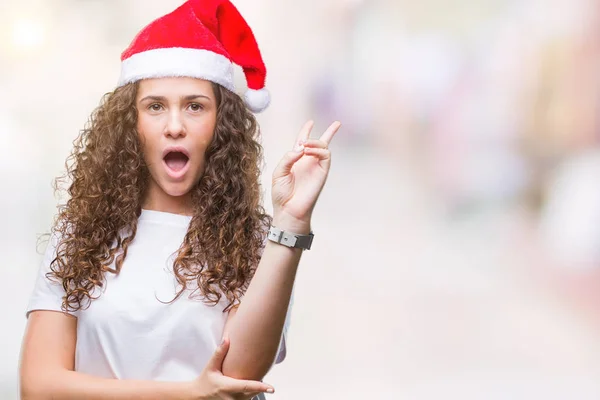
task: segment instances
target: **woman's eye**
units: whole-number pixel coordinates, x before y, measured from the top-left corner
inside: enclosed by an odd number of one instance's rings
[[[158,104],[159,103],[154,103],[149,106],[149,109],[153,111],[160,111],[162,109],[162,105]]]
[[[203,106],[201,104],[197,103],[193,103],[189,106],[191,110],[195,112],[199,111],[203,109]]]

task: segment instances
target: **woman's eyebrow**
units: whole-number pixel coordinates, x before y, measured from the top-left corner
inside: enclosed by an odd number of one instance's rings
[[[181,99],[184,100],[188,100],[186,101],[193,100],[199,98],[205,98],[209,100],[211,98],[205,95],[197,94],[191,94],[193,95],[182,96]],[[158,96],[150,95],[141,99],[140,102],[143,102],[147,100],[160,101],[167,101],[166,97],[162,96]]]

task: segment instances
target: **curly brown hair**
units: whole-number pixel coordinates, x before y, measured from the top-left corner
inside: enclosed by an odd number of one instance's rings
[[[137,114],[135,103],[138,86],[137,81],[106,94],[73,144],[73,149],[65,164],[67,172],[55,180],[55,191],[69,178],[71,182],[67,191],[69,198],[65,205],[60,206],[51,231],[60,239],[47,277],[61,283],[66,293],[62,305],[63,311],[76,311],[88,307],[95,287],[103,287],[105,273],[119,274],[127,254],[128,246],[134,239],[145,193],[150,175],[143,158],[142,147],[136,128]],[[216,305],[224,295],[228,301],[225,312],[238,303],[255,271],[261,256],[268,227],[272,220],[261,204],[260,169],[263,162],[263,149],[259,142],[260,132],[255,118],[237,94],[213,83],[213,88],[218,104],[216,126],[212,141],[205,153],[206,169],[198,184],[192,188],[193,214],[188,230],[173,263],[173,271],[180,287],[173,302],[187,289],[189,282],[197,281],[197,288],[190,295],[198,295],[208,304]]]

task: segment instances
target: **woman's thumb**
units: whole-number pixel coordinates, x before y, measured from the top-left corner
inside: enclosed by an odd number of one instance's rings
[[[223,337],[222,341],[213,354],[208,364],[210,369],[221,371],[223,362],[226,355],[228,351],[230,342],[228,337]]]

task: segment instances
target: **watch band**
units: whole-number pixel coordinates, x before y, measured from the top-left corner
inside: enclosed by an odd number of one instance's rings
[[[312,231],[307,235],[298,234],[282,230],[274,226],[271,226],[267,235],[268,239],[274,242],[293,248],[300,248],[306,250],[310,250],[311,246],[314,235]]]

